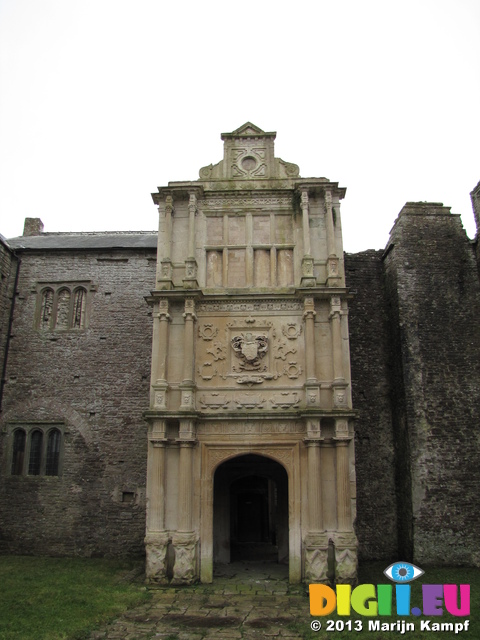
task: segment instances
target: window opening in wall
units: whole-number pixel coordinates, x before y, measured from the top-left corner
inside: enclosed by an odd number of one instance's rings
[[[82,288],[80,288],[75,291],[74,301],[73,322],[73,328],[83,328],[85,323],[85,312],[86,290]]]
[[[21,428],[15,428],[12,434],[11,463],[11,475],[45,476],[59,476],[60,468],[62,445],[62,431],[49,425],[42,427],[34,424]]]
[[[45,474],[48,476],[54,476],[58,475],[59,471],[60,446],[61,440],[61,432],[57,429],[52,429],[48,435],[46,458],[46,469]]]
[[[88,290],[83,286],[79,286],[73,283],[67,284],[58,284],[58,286],[49,285],[39,291],[39,298],[40,310],[37,317],[38,327],[44,330],[59,330],[84,329],[87,324],[87,312]],[[93,290],[91,286],[89,290]]]
[[[26,434],[24,430],[20,429],[16,429],[14,433],[13,444],[11,475],[21,475],[23,471],[23,466],[25,450]]]
[[[34,430],[30,436],[30,450],[28,472],[29,475],[39,475],[41,467],[42,448],[43,438],[43,433],[39,430]]]
[[[70,291],[67,289],[62,289],[58,292],[57,309],[56,320],[55,324],[55,328],[60,329],[69,329]]]
[[[50,328],[50,321],[52,313],[53,305],[53,289],[45,289],[42,293],[41,313],[40,324],[40,328],[45,329]]]

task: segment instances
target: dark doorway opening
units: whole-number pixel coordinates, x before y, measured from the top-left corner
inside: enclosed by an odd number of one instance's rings
[[[285,469],[278,463],[266,457],[251,454],[238,457],[228,461],[219,466],[214,476],[214,563],[223,564],[242,561],[250,561],[288,564],[288,479]]]

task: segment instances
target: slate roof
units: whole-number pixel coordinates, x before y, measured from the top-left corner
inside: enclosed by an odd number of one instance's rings
[[[7,239],[8,246],[15,250],[85,250],[108,249],[156,249],[158,234],[152,230],[147,232],[96,232],[74,233],[44,233],[34,236],[23,236]]]

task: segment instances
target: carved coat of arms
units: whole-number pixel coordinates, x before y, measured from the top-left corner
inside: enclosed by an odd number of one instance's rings
[[[231,344],[233,349],[237,357],[240,361],[240,370],[258,370],[261,366],[261,359],[266,355],[268,347],[268,338],[264,335],[260,335],[254,336],[251,332],[232,337]]]

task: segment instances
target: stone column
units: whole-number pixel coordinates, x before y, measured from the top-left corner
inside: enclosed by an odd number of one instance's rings
[[[305,578],[307,582],[328,582],[328,538],[323,526],[321,469],[320,452],[321,436],[319,419],[309,419],[307,423],[307,436],[304,441],[308,449],[308,483],[307,487],[308,509],[308,517],[309,523],[308,532],[305,538]]]
[[[165,495],[164,479],[165,467],[165,455],[166,437],[164,420],[154,420],[149,431],[149,435],[147,467],[147,521],[145,542],[146,552],[146,576],[148,581],[162,583],[167,583],[167,551],[169,539],[168,532],[165,531],[164,511]]]
[[[312,287],[316,285],[316,281],[313,270],[314,262],[311,253],[310,228],[309,223],[309,204],[308,189],[302,189],[300,196],[300,204],[302,212],[303,244],[304,246],[304,256],[302,260],[302,270],[301,287]]]
[[[185,263],[185,277],[183,280],[184,288],[189,289],[198,289],[197,274],[197,265],[195,251],[195,219],[197,212],[197,194],[195,190],[189,191],[189,202],[188,206],[189,214],[188,249],[188,254]]]
[[[181,420],[179,437],[178,441],[180,449],[178,475],[178,489],[177,530],[172,540],[175,551],[175,561],[173,569],[173,584],[190,584],[196,581],[197,575],[196,557],[197,553],[197,538],[192,526],[193,518],[192,510],[193,502],[193,448],[195,444],[194,424],[193,420]]]
[[[336,244],[335,233],[334,216],[331,191],[327,190],[325,193],[325,210],[326,220],[327,242],[327,252],[328,256],[327,261],[327,282],[328,286],[338,286],[339,275],[338,270],[338,265],[339,261],[336,251]]]
[[[335,422],[336,462],[337,469],[336,474],[337,496],[337,530],[334,537],[335,549],[335,579],[337,583],[347,583],[354,584],[356,580],[357,566],[357,540],[353,530],[351,514],[350,479],[349,466],[349,449],[351,438],[347,418],[337,418]]]
[[[322,504],[321,499],[321,486],[320,463],[320,440],[311,439],[305,442],[308,452],[308,501],[309,523],[309,528],[311,532],[318,532],[323,530]]]
[[[169,303],[167,299],[160,299],[158,306],[158,310],[153,314],[154,322],[152,356],[152,371],[151,375],[153,396],[151,406],[156,409],[165,409],[167,406],[167,367],[168,347],[169,325],[170,320],[169,307]]]
[[[304,301],[304,312],[303,316],[305,324],[305,348],[306,380],[305,386],[306,394],[306,402],[307,408],[313,408],[319,406],[320,400],[319,384],[316,376],[315,357],[316,352],[315,345],[315,317],[316,315],[314,302],[314,298],[307,297]]]
[[[195,406],[194,399],[194,327],[196,318],[195,311],[195,303],[193,298],[185,298],[185,311],[183,315],[184,319],[184,366],[183,381],[181,385],[181,410],[193,410]]]
[[[334,408],[347,408],[347,397],[346,390],[347,384],[345,381],[343,363],[343,343],[341,329],[341,316],[342,312],[341,303],[341,298],[334,295],[331,299],[330,323],[331,327],[332,343],[333,375],[334,379],[332,384],[333,394],[333,404]]]
[[[164,241],[163,246],[158,246],[157,271],[157,288],[167,290],[174,288],[173,279],[173,265],[171,259],[171,251],[173,224],[172,216],[174,212],[173,201],[173,197],[167,194],[165,198],[164,212],[165,220],[163,238]],[[159,238],[160,241],[160,233]]]

